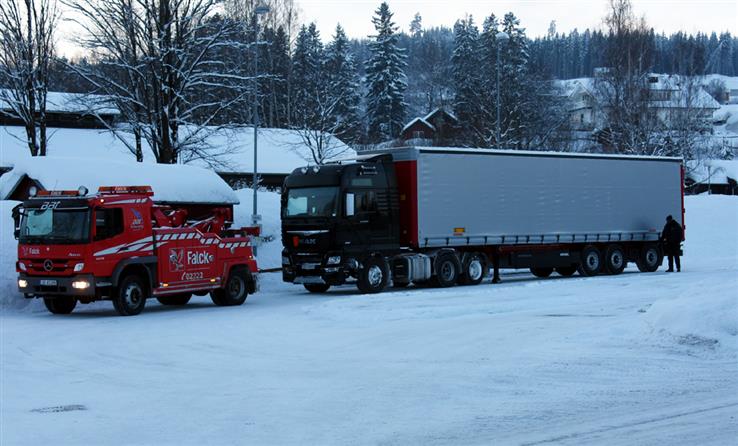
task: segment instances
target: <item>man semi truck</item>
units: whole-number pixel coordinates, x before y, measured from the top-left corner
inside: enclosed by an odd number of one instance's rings
[[[622,273],[628,262],[635,262],[641,272],[653,272],[660,266],[663,257],[659,241],[659,230],[667,214],[684,224],[682,159],[674,158],[466,149],[410,147],[373,152],[351,161],[297,169],[285,179],[282,199],[283,281],[304,285],[311,292],[326,292],[330,286],[355,281],[360,291],[370,293],[380,292],[391,282],[396,288],[413,284],[446,287],[458,284],[479,285],[491,266],[502,268],[528,268],[538,277],[547,277],[555,271],[562,276]]]
[[[155,297],[164,305],[185,305],[193,294],[203,296],[209,293],[215,305],[229,306],[243,304],[248,294],[256,290],[257,265],[253,255],[248,229],[229,230],[232,219],[232,203],[155,203],[153,190],[148,186],[113,186],[100,188],[96,194],[89,194],[83,186],[77,191],[32,191],[30,198],[14,209],[18,247],[18,289],[28,298],[41,297],[50,313],[70,314],[78,302],[87,303],[98,300],[111,300],[120,315],[136,315],[142,311],[149,296]]]

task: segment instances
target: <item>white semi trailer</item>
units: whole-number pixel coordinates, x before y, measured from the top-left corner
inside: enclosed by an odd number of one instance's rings
[[[684,225],[682,159],[674,158],[471,149],[410,147],[372,152],[353,161],[296,170],[285,181],[283,200],[283,280],[303,284],[310,291],[319,292],[354,279],[363,292],[379,292],[390,283],[401,288],[411,283],[444,287],[459,284],[479,284],[491,265],[501,268],[529,268],[536,276],[545,277],[555,272],[568,277],[577,271],[584,276],[621,273],[629,262],[635,262],[642,272],[655,271],[663,261],[659,233],[668,214]]]

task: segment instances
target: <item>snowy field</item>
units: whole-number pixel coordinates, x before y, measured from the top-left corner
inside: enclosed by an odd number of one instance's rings
[[[350,286],[320,296],[310,295],[298,287],[281,284],[279,274],[263,274],[261,291],[239,308],[215,307],[205,297],[183,308],[172,309],[150,302],[140,317],[118,318],[109,302],[80,306],[71,316],[51,316],[36,304],[21,309],[5,304],[0,322],[0,444],[97,444],[499,444],[736,445],[738,432],[738,197],[703,196],[687,198],[687,239],[683,273],[638,274],[632,266],[621,276],[540,280],[522,272],[503,275],[504,284],[436,290],[409,289],[362,297]],[[263,247],[267,256],[278,247]]]

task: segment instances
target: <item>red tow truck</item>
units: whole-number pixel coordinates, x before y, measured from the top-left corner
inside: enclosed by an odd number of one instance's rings
[[[31,191],[30,198],[14,209],[15,231],[18,241],[18,289],[28,298],[43,298],[47,309],[53,314],[70,314],[78,302],[87,303],[99,300],[111,300],[119,315],[137,315],[143,310],[147,298],[154,297],[164,305],[185,305],[193,295],[203,296],[209,293],[216,306],[242,305],[248,294],[257,291],[257,266],[251,243],[258,230],[254,228],[231,229],[233,210],[231,204],[191,204],[166,205],[153,202],[153,189],[148,186],[105,186],[92,195],[83,187],[76,191]]]

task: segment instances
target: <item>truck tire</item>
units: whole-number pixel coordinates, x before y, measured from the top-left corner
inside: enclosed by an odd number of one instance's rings
[[[477,253],[473,253],[466,256],[461,273],[459,282],[463,285],[477,285],[484,279],[486,267],[486,261],[484,255]]]
[[[145,306],[147,295],[147,289],[144,281],[137,274],[131,274],[124,277],[117,288],[113,297],[113,305],[120,316],[131,316],[140,314]]]
[[[304,284],[304,288],[311,293],[324,293],[328,291],[331,285],[327,284]]]
[[[558,267],[555,269],[558,274],[564,277],[572,277],[577,270],[577,266],[569,266],[567,267]]]
[[[553,272],[554,268],[538,267],[531,267],[530,270],[533,275],[539,278],[546,278],[550,276]]]
[[[608,246],[605,255],[604,264],[605,270],[608,274],[615,275],[622,273],[627,265],[626,255],[623,249],[620,245],[613,244]]]
[[[454,286],[458,281],[461,270],[461,265],[457,256],[451,252],[442,252],[436,256],[434,263],[434,272],[435,274],[432,280],[435,286],[443,288]]]
[[[189,293],[184,293],[180,294],[165,296],[160,296],[156,298],[162,305],[175,306],[181,306],[186,305],[190,300],[193,294]]]
[[[600,273],[603,263],[602,254],[598,248],[592,245],[588,245],[583,248],[580,256],[581,260],[577,268],[581,276],[594,276]]]
[[[663,260],[663,253],[657,244],[650,243],[646,245],[641,249],[636,262],[638,269],[642,272],[653,272],[657,271]]]
[[[374,256],[367,259],[358,273],[357,287],[361,293],[368,294],[379,293],[385,289],[389,280],[389,267],[385,259],[379,256]]]
[[[74,309],[77,303],[77,299],[73,297],[63,296],[65,297],[49,298],[44,298],[44,303],[48,311],[54,314],[70,314]]]
[[[218,306],[235,306],[242,305],[247,298],[248,294],[247,287],[247,283],[250,279],[247,270],[241,268],[232,270],[227,279],[224,288],[211,291],[211,298],[214,304]]]

